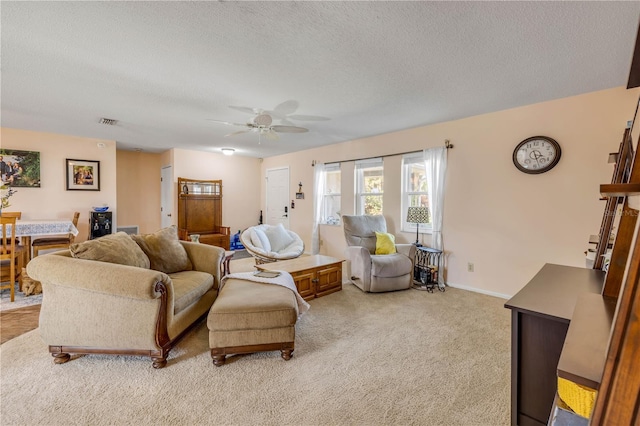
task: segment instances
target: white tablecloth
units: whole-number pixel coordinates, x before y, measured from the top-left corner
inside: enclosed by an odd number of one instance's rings
[[[51,235],[72,233],[74,236],[78,236],[78,230],[70,220],[18,220],[16,223],[16,236],[32,236]],[[9,226],[7,231],[10,232],[10,226]],[[0,229],[3,227],[0,224]]]

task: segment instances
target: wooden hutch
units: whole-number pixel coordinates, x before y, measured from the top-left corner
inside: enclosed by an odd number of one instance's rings
[[[196,234],[200,235],[199,239],[201,243],[213,245],[229,250],[230,244],[230,231],[229,227],[222,226],[222,180],[199,180],[178,177],[178,235],[183,240],[190,240],[190,236]]]

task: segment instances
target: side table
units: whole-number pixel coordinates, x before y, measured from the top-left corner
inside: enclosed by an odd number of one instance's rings
[[[235,251],[225,251],[225,255],[222,261],[221,262],[221,277],[223,277],[229,273],[230,273],[230,261],[233,257],[235,253]]]
[[[445,287],[439,278],[442,271],[442,251],[437,249],[421,246],[417,246],[415,255],[414,264],[413,284],[412,288],[425,291],[433,292],[436,287],[444,293]]]

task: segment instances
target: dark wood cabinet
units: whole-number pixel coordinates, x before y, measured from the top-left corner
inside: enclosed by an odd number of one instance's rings
[[[190,240],[191,235],[198,234],[200,243],[214,245],[229,250],[230,244],[230,232],[229,227],[222,226],[222,180],[202,180],[178,178],[178,229],[179,237],[184,240]]]
[[[550,264],[546,264],[526,286],[504,305],[512,311],[512,354],[511,425],[546,425],[553,407],[553,403],[557,389],[557,372],[558,364],[569,326],[577,300],[582,294],[601,294],[604,278],[604,271]]]

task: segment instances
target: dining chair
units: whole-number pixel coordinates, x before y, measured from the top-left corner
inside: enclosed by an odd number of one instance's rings
[[[19,247],[23,253],[22,259],[16,259],[15,262],[22,261],[22,265],[26,266],[28,260],[27,253],[28,255],[27,249],[19,237],[16,237],[16,245],[23,245]],[[3,265],[8,267],[0,268],[0,282],[4,282],[10,280],[9,273],[8,262],[4,260]],[[4,211],[0,214],[5,217],[14,217],[18,220],[22,219],[21,218],[22,212],[8,212]],[[22,268],[18,268],[16,265],[16,277],[19,277],[20,285],[20,290],[22,290]]]
[[[2,285],[0,285],[0,289],[10,289],[10,301],[14,303],[15,297],[15,283],[21,272],[23,267],[23,263],[25,252],[25,247],[20,245],[16,244],[16,223],[18,215],[3,213],[0,216],[0,223],[2,226],[2,238],[0,242],[0,263],[2,271]],[[10,226],[11,230],[6,229]]]
[[[45,237],[34,239],[31,244],[33,251],[33,256],[34,258],[38,256],[40,250],[61,249],[69,248],[70,245],[74,242],[75,236],[71,233],[61,236]],[[80,214],[80,212],[75,212],[72,222],[75,228],[77,226]]]

